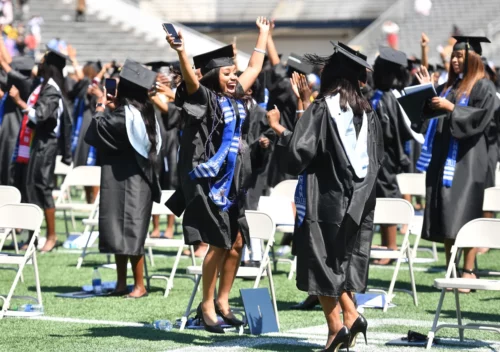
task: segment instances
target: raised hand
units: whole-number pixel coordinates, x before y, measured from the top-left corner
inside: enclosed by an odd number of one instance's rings
[[[423,32],[421,34],[421,46],[424,47],[428,45],[430,41],[427,35]]]
[[[68,56],[69,58],[72,62],[76,60],[77,56],[77,52],[75,48],[71,45],[68,45],[67,48]]]
[[[417,71],[415,75],[420,84],[422,84],[431,83],[432,81],[428,71],[426,67],[425,66],[421,66]]]
[[[270,126],[270,127],[274,129],[277,125],[280,125],[280,113],[276,106],[274,106],[274,109],[268,111],[266,117],[267,115],[268,122]]]
[[[180,52],[184,51],[184,43],[183,36],[181,32],[181,30],[179,30],[177,31],[180,42],[181,43],[174,43],[174,37],[169,34],[168,33],[166,39],[172,49],[178,52]]]
[[[300,79],[299,75],[297,72],[293,72],[292,75],[292,77],[290,79],[291,86],[294,93],[298,100],[299,99],[300,99],[299,87],[299,83]]]
[[[270,25],[270,33],[272,33],[275,27],[275,20],[274,18],[269,21]]]
[[[259,28],[261,33],[268,33],[270,29],[270,21],[265,17],[258,17],[256,21],[256,24],[258,28]]]
[[[305,75],[301,74],[298,83],[298,87],[300,98],[301,99],[303,103],[310,102],[310,98],[312,94],[309,84]]]

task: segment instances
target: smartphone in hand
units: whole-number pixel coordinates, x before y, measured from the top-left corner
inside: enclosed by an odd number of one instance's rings
[[[178,34],[174,27],[171,23],[163,23],[162,26],[165,32],[173,37],[174,37],[174,44],[182,44],[182,43]]]
[[[117,83],[116,79],[110,78],[106,78],[105,81],[105,86],[107,93],[108,94],[114,97],[116,96],[117,90]]]

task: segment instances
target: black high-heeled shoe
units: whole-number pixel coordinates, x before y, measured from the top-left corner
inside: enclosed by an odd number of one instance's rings
[[[343,326],[337,333],[334,339],[329,346],[321,352],[338,352],[340,348],[347,348],[347,352],[349,352],[349,343],[351,334],[349,329],[345,326]]]
[[[234,317],[231,318],[224,315],[218,305],[215,299],[214,302],[214,303],[216,314],[223,318],[224,322],[229,325],[237,327],[244,325],[244,322]]]
[[[224,334],[225,332],[223,328],[221,326],[217,325],[208,325],[205,320],[204,317],[201,306],[201,303],[200,303],[197,309],[197,316],[202,322],[204,326],[205,331],[207,331],[213,333]]]
[[[356,339],[358,334],[363,334],[365,341],[366,345],[367,343],[367,339],[366,335],[368,324],[365,318],[360,313],[358,317],[355,321],[351,327],[350,332],[349,347],[352,348],[356,345]]]

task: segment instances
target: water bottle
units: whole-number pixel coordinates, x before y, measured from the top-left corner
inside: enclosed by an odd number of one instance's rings
[[[19,307],[20,306],[15,306],[10,309],[14,311],[27,312],[36,312],[43,313],[43,307],[42,305],[34,304],[26,304]]]
[[[92,276],[92,284],[94,293],[97,294],[97,295],[102,293],[102,283],[100,274],[97,267],[95,267]]]
[[[168,320],[158,320],[153,323],[154,329],[164,331],[171,331],[173,327],[172,323]]]

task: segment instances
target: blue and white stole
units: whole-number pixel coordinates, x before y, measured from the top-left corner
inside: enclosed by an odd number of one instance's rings
[[[439,120],[438,118],[434,118],[430,122],[425,138],[425,143],[423,144],[421,154],[416,164],[417,169],[423,172],[426,172],[430,163],[432,156],[433,143]],[[458,152],[458,141],[450,135],[450,142],[443,175],[443,186],[448,188],[451,187],[455,171]],[[458,102],[457,106],[467,106],[470,98],[464,93]],[[450,86],[446,91],[441,94],[441,97],[446,97],[452,88]]]
[[[376,90],[373,96],[370,101],[371,105],[374,110],[377,109],[379,103],[383,95],[383,92],[380,90]]]
[[[207,161],[196,166],[189,174],[192,179],[201,178],[215,178],[219,173],[225,161],[226,163],[226,168],[223,176],[212,185],[209,194],[210,199],[223,211],[227,211],[231,206],[232,202],[229,198],[229,194],[235,170],[238,152],[240,147],[241,129],[246,117],[246,109],[241,101],[235,101],[235,105],[232,104],[231,99],[222,96],[218,98],[218,103],[223,115],[224,121],[224,127],[221,145],[215,154]],[[238,109],[236,112],[235,107]]]
[[[340,109],[340,94],[324,98],[329,109],[332,118],[336,125],[342,145],[356,176],[360,178],[366,177],[369,163],[368,146],[368,122],[366,113],[363,113],[362,124],[358,138],[356,135],[354,124],[354,113],[348,104],[345,112]],[[295,193],[295,202],[297,213],[297,226],[301,226],[305,217],[306,211],[306,207],[307,173],[299,175],[297,187]]]
[[[76,98],[74,103],[74,107],[73,111],[76,118],[76,123],[72,134],[71,151],[74,157],[77,147],[83,121],[83,117],[85,108],[85,100],[82,98]],[[96,150],[94,146],[90,146],[86,162],[86,165],[91,166],[96,165]]]
[[[259,102],[258,105],[264,109],[268,110],[267,109],[267,105],[269,101],[269,91],[266,87],[264,90],[264,100],[263,102]]]

